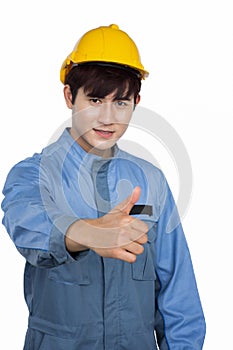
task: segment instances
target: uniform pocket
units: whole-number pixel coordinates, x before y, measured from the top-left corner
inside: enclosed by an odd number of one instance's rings
[[[147,224],[149,228],[148,235],[148,241],[144,246],[144,251],[142,254],[138,255],[136,261],[132,265],[132,278],[135,280],[153,281],[156,280],[156,276],[154,264],[154,258],[155,252],[154,245],[156,238],[156,223],[152,221],[146,220],[144,220],[146,224]]]
[[[86,285],[90,284],[89,269],[89,262],[88,255],[90,254],[85,254],[83,257],[80,253],[80,257],[76,261],[63,264],[50,269],[49,272],[49,279],[53,280],[60,283],[69,284]]]
[[[96,320],[93,322],[85,323],[81,323],[78,325],[72,325],[65,321],[64,324],[58,323],[53,322],[55,321],[45,319],[35,316],[29,316],[29,327],[27,333],[24,350],[74,350],[81,349],[85,350],[94,349],[102,349],[102,345],[103,323],[100,321]]]
[[[39,331],[38,330],[29,328],[27,332],[27,337],[25,341],[24,349],[22,350],[50,350],[54,349],[59,350],[72,350],[76,349],[74,342],[72,339],[65,339],[58,337]]]

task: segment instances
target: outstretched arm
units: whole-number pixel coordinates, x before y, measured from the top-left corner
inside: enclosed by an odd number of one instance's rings
[[[131,208],[138,199],[140,195],[140,188],[136,187],[131,196],[121,203],[107,214],[99,219],[94,219],[78,220],[69,210],[65,211],[60,209],[58,203],[54,201],[50,181],[48,181],[46,173],[40,163],[40,158],[35,156],[21,162],[14,167],[9,174],[3,192],[5,197],[2,203],[2,207],[4,214],[3,223],[20,253],[34,266],[47,267],[52,267],[73,260],[73,256],[80,251],[88,249],[92,249],[98,254],[104,257],[110,257],[119,259],[130,262],[135,261],[137,254],[143,253],[143,245],[147,240],[147,225],[141,221],[134,218],[129,215]]]

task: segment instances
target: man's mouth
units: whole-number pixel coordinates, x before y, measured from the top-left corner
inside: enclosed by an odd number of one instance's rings
[[[93,129],[97,135],[106,139],[111,138],[114,133],[114,131],[109,130],[105,130],[93,128]]]

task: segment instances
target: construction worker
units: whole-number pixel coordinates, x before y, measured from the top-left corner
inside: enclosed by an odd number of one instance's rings
[[[9,173],[3,191],[5,197],[2,203],[4,214],[3,223],[19,251],[26,258],[25,275],[25,297],[29,312],[29,318],[24,350],[150,350],[154,349],[191,350],[202,349],[205,333],[205,322],[189,251],[180,221],[175,225],[171,225],[171,218],[177,208],[163,172],[153,165],[118,148],[117,142],[127,129],[134,110],[140,100],[141,81],[149,75],[141,62],[138,50],[133,40],[116,25],[94,28],[83,35],[61,67],[60,78],[64,86],[64,96],[67,107],[72,110],[72,126],[65,129],[57,141],[43,149],[40,154],[36,154],[16,164]]]

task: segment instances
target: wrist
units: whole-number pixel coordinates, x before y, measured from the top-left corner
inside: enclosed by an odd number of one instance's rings
[[[66,233],[65,239],[65,243],[66,247],[69,252],[76,252],[83,251],[89,249],[83,242],[82,236],[83,237],[84,236],[83,225],[83,220],[78,220],[69,226],[69,227]]]

